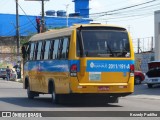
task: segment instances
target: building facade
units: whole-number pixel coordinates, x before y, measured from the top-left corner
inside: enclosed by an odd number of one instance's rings
[[[160,9],[159,11],[155,11],[154,16],[154,25],[155,31],[154,29],[155,33],[155,60],[160,60]]]

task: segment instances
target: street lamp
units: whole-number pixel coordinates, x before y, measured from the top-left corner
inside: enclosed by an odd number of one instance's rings
[[[66,27],[68,27],[68,8],[69,4],[64,5],[66,6]]]
[[[45,32],[45,24],[44,11],[44,0],[42,0],[42,17],[41,21],[42,25],[42,32]]]

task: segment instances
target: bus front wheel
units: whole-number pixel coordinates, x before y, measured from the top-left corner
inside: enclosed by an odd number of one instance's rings
[[[51,94],[52,98],[52,102],[55,104],[59,103],[59,95],[55,93],[55,90],[53,85],[51,88],[52,89]]]
[[[34,99],[35,96],[33,92],[29,90],[31,89],[30,88],[28,84],[27,90],[27,94],[29,99]]]
[[[59,103],[59,95],[54,92],[56,91],[52,90],[52,95],[51,93],[52,98],[52,102],[55,104]]]

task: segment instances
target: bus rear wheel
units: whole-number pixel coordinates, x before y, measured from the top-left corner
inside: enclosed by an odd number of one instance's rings
[[[118,103],[119,101],[119,97],[115,96],[110,96],[107,102],[108,103]]]

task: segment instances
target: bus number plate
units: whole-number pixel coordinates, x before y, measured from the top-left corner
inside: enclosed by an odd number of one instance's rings
[[[99,86],[98,89],[100,91],[108,91],[109,89],[109,87],[107,86]]]
[[[94,81],[100,81],[101,79],[101,72],[89,72],[89,80]]]

